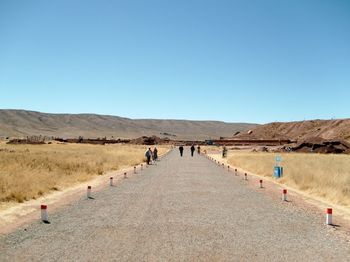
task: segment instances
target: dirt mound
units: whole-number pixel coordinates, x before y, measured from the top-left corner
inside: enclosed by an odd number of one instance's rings
[[[295,146],[290,148],[292,150],[290,151],[299,152],[303,152],[307,153],[311,152],[316,153],[334,153],[338,154],[343,153],[350,153],[350,144],[345,141],[326,140],[322,141],[318,137],[318,139],[306,141],[300,143]]]
[[[58,142],[65,143],[75,143],[90,144],[101,145],[110,144],[129,143],[130,141],[130,139],[115,139],[99,138],[93,139],[87,138],[89,139],[85,139],[82,137],[78,137],[80,138],[72,138],[68,139],[58,138],[53,139]]]
[[[296,141],[308,141],[317,138],[327,140],[345,140],[350,141],[350,119],[341,119],[339,120],[314,120],[295,122],[276,122],[263,125],[251,130],[251,132],[246,132],[238,134],[233,138],[242,139],[288,139]]]
[[[143,136],[136,139],[130,140],[130,144],[148,145],[165,144],[170,142],[171,141],[167,138],[162,139],[162,138],[155,136],[147,137],[149,136]]]
[[[38,144],[36,145],[47,144],[43,141],[33,140],[27,139],[13,139],[6,143],[9,144],[34,144],[32,145]]]

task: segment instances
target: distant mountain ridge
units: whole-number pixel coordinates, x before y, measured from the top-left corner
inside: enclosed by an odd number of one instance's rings
[[[22,137],[36,135],[61,137],[64,138],[72,138],[82,136],[85,138],[109,137],[120,138],[132,138],[155,135],[161,137],[167,137],[177,140],[195,140],[212,139],[222,137],[231,137],[234,133],[243,131],[257,127],[257,124],[243,123],[229,123],[217,121],[166,120],[148,119],[132,119],[115,116],[91,114],[52,114],[33,111],[22,110],[0,109],[0,137]]]

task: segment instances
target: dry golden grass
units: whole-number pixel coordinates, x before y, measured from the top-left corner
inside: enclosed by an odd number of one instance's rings
[[[21,202],[39,197],[48,192],[54,190],[59,190],[72,185],[86,181],[93,178],[94,176],[101,175],[108,171],[117,170],[124,167],[136,165],[144,160],[144,154],[147,146],[125,145],[105,145],[62,144],[32,145],[7,145],[0,142],[0,202],[9,201],[16,201]],[[166,146],[158,146],[160,155],[168,150]]]
[[[277,181],[281,183],[305,192],[311,195],[317,196],[336,204],[350,207],[350,155],[333,155],[289,153],[291,154],[280,154],[283,160],[282,165],[284,169],[284,177]],[[276,154],[266,153],[230,152],[228,159],[229,164],[235,166],[239,167],[256,174],[264,176],[272,177]]]

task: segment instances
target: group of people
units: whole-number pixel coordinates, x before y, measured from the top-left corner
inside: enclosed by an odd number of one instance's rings
[[[180,155],[182,158],[184,150],[184,146],[182,144],[181,146],[179,146]],[[193,157],[195,150],[196,150],[194,145],[192,145],[190,149],[191,151],[191,156]],[[200,151],[201,149],[199,145],[197,147],[197,153],[200,154]]]
[[[150,165],[152,159],[152,161],[157,161],[158,157],[158,151],[156,147],[155,147],[153,151],[152,151],[150,147],[145,153],[146,158],[147,160],[147,164]]]

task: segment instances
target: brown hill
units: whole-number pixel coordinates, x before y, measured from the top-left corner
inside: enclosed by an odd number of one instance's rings
[[[214,138],[218,138],[221,136],[232,136],[235,132],[242,131],[256,127],[256,124],[236,123],[228,123],[216,121],[199,121],[177,120],[134,119],[125,118],[114,116],[87,114],[52,114],[21,110],[0,110],[0,137],[20,137],[36,135],[49,136],[54,136],[66,138],[73,138],[81,136],[85,138],[109,137],[120,138],[136,138],[142,136],[150,136],[155,135],[161,137],[168,137],[175,140],[200,140]]]
[[[350,119],[340,119],[338,120],[314,120],[294,122],[276,122],[263,125],[257,127],[251,130],[253,132],[246,132],[238,134],[233,138],[242,139],[289,139],[299,141],[315,140],[319,139],[332,140],[350,140]]]

